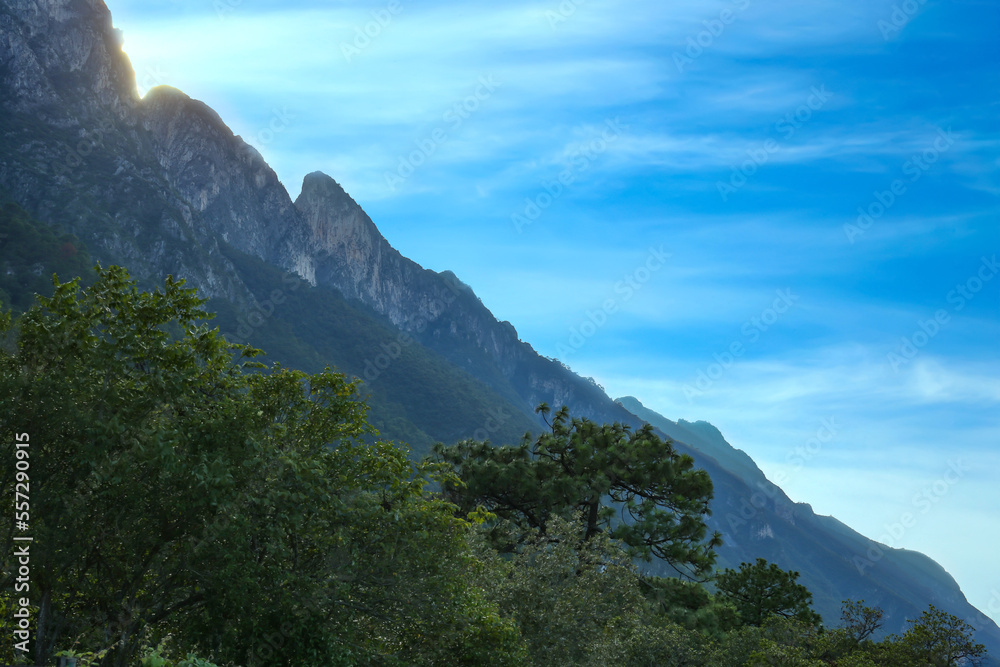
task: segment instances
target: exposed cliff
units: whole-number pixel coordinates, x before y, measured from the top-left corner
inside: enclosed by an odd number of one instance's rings
[[[315,285],[315,271],[311,254],[302,251],[309,245],[310,232],[275,174],[258,152],[233,133],[212,109],[171,87],[159,86],[148,93],[141,103],[142,125],[147,131],[157,159],[171,185],[197,212],[207,231],[242,251],[294,272]]]
[[[85,241],[98,261],[127,264],[141,278],[169,274],[185,277],[210,296],[223,296],[245,304],[253,301],[218,252],[216,237],[200,225],[195,208],[171,187],[142,124],[142,105],[136,93],[134,73],[103,2],[87,0],[5,0],[0,11],[0,156],[0,189],[38,218],[63,225]]]
[[[0,10],[0,25],[5,39],[0,44],[0,76],[6,89],[17,90],[18,96],[4,100],[9,110],[34,113],[43,121],[70,122],[81,114],[103,118],[109,111],[120,120],[127,120],[138,102],[134,72],[127,58],[122,54],[119,34],[113,28],[110,13],[101,0],[6,0]],[[67,103],[72,99],[72,109]]]
[[[362,208],[329,176],[316,171],[306,176],[295,205],[305,218],[312,233],[312,241],[304,250],[316,267],[316,282],[336,287],[347,296],[363,302],[398,326],[493,388],[530,410],[541,402],[568,406],[573,414],[586,415],[598,420],[635,423],[634,417],[614,404],[601,390],[553,360],[540,357],[530,345],[520,340],[509,322],[499,322],[473,292],[449,272],[440,274],[422,268],[391,247]]]

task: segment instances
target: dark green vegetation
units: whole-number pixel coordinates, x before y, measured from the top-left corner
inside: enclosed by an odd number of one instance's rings
[[[820,624],[822,618],[811,609],[812,596],[807,588],[797,583],[798,573],[781,569],[763,559],[758,559],[754,564],[743,563],[737,572],[728,568],[717,576],[716,585],[720,597],[733,603],[741,620],[748,625],[761,626],[772,616],[794,619],[810,625]]]
[[[692,457],[676,453],[670,443],[659,438],[648,425],[634,432],[626,424],[598,425],[586,419],[571,419],[565,406],[555,414],[549,430],[533,441],[527,437],[520,447],[493,447],[486,443],[467,441],[451,447],[436,447],[437,458],[453,467],[461,483],[445,485],[445,494],[466,514],[482,508],[523,529],[536,529],[544,534],[553,515],[568,514],[581,520],[583,541],[605,531],[628,548],[630,554],[648,561],[658,557],[681,573],[700,578],[710,573],[714,561],[712,549],[722,543],[717,533],[707,543],[704,516],[708,514],[712,491],[711,481],[704,471],[695,469]],[[547,416],[550,409],[544,403],[538,410]]]
[[[194,293],[169,280],[158,293],[139,292],[122,269],[105,270],[93,286],[82,292],[75,283],[64,284],[17,322],[16,349],[1,356],[0,393],[4,455],[12,462],[14,433],[30,434],[32,589],[38,640],[33,646],[38,664],[58,649],[107,652],[102,665],[132,665],[143,644],[157,644],[172,635],[182,646],[211,656],[220,664],[360,664],[392,658],[402,664],[450,662],[450,656],[475,662],[483,646],[518,647],[516,631],[467,582],[466,528],[447,504],[423,493],[425,483],[439,478],[433,464],[412,465],[405,450],[371,438],[364,404],[344,376],[328,371],[310,375],[254,362],[256,350],[231,344],[199,322],[206,315]],[[12,497],[14,466],[4,466],[3,491]],[[8,605],[14,588],[8,561],[3,590]],[[8,529],[5,553],[14,552]]]
[[[32,305],[35,293],[51,293],[51,277],[54,272],[60,275],[79,276],[88,275],[91,263],[87,252],[78,239],[48,226],[39,224],[18,205],[8,201],[0,200],[0,300],[18,314]]]
[[[497,451],[468,440],[419,464],[373,432],[355,384],[329,369],[310,374],[258,362],[259,350],[229,342],[204,323],[208,316],[196,294],[170,279],[156,291],[140,291],[123,269],[102,270],[90,288],[64,283],[13,323],[6,314],[0,326],[7,338],[0,359],[0,440],[5,461],[15,461],[15,434],[27,433],[31,498],[32,664],[48,663],[56,652],[74,652],[88,665],[250,665],[887,665],[910,666],[975,664],[984,652],[962,620],[930,607],[902,636],[872,642],[880,612],[855,602],[844,605],[844,629],[823,629],[794,575],[761,562],[719,575],[717,595],[697,583],[642,575],[633,557],[658,551],[678,565],[704,574],[713,548],[703,520],[712,482],[651,432],[577,420],[559,410],[548,432],[518,448]],[[13,526],[4,532],[3,606],[8,612],[14,607]],[[594,499],[607,496],[632,519],[615,523]],[[4,466],[0,492],[12,498],[16,467]],[[531,494],[519,477],[534,474],[543,492]],[[754,590],[778,603],[747,606]],[[17,660],[5,641],[0,661]],[[447,489],[445,495],[430,492],[430,482]]]

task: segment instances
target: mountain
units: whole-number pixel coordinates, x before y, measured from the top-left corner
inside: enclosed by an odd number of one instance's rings
[[[484,383],[496,396],[490,409],[516,413],[505,421],[538,426],[531,410],[544,401],[607,421],[629,419],[597,386],[573,374],[559,362],[538,356],[509,323],[497,321],[471,290],[449,275],[426,271],[391,248],[369,218],[333,179],[318,173],[308,175],[295,203],[258,152],[233,133],[212,109],[174,89],[161,85],[139,100],[132,72],[103,3],[73,0],[53,4],[18,0],[2,3],[4,40],[0,70],[5,93],[0,131],[0,185],[10,198],[42,221],[58,222],[81,238],[97,259],[124,264],[144,281],[170,273],[183,277],[205,294],[233,304],[245,321],[271,310],[266,292],[251,293],[233,262],[232,251],[258,259],[305,280],[311,286],[335,291],[378,321],[412,335],[423,346]],[[248,325],[247,343],[262,338],[261,326]],[[488,410],[480,410],[479,424],[497,423]],[[373,364],[384,352],[379,344],[366,356]],[[504,436],[509,442],[523,433],[506,426]],[[264,316],[270,328],[283,318]],[[382,342],[392,351],[395,333]]]
[[[673,440],[688,444],[693,447],[701,454],[712,458],[728,471],[738,476],[753,487],[766,482],[766,478],[749,455],[743,451],[732,447],[717,428],[705,421],[691,422],[682,419],[674,422],[647,408],[636,397],[624,397],[615,400],[620,405]]]
[[[450,442],[469,437],[507,444],[542,426],[532,411],[539,402],[568,406],[572,414],[603,422],[652,423],[709,472],[716,486],[712,525],[726,536],[719,561],[734,566],[761,556],[801,573],[828,622],[836,622],[840,599],[857,596],[886,608],[892,632],[930,603],[982,625],[980,639],[1000,656],[1000,630],[968,605],[954,581],[939,566],[920,554],[884,548],[873,566],[860,573],[852,560],[877,546],[832,518],[816,516],[807,505],[793,503],[715,429],[704,422],[670,422],[627,398],[616,404],[593,382],[575,375],[561,362],[538,355],[509,322],[497,321],[475,293],[452,273],[428,271],[395,251],[366,213],[332,177],[316,172],[306,176],[294,201],[259,153],[231,131],[215,111],[173,88],[161,86],[139,99],[133,71],[101,0],[0,0],[0,235],[0,268],[9,302],[21,308],[50,271],[77,273],[81,258],[125,265],[144,286],[159,283],[167,273],[182,277],[207,296],[226,337],[266,349],[271,360],[312,372],[328,364],[362,380],[373,422],[385,436],[410,443],[418,456],[436,441]]]
[[[27,220],[59,226],[97,261],[126,265],[144,286],[159,283],[167,273],[184,278],[209,298],[229,336],[268,349],[274,361],[312,371],[331,363],[349,374],[365,378],[366,365],[392,361],[370,373],[364,391],[370,395],[374,422],[387,437],[404,440],[423,452],[432,442],[470,436],[480,430],[506,442],[539,425],[531,412],[476,380],[473,376],[422,345],[398,344],[399,330],[386,318],[357,301],[350,303],[332,286],[316,286],[311,261],[320,242],[261,156],[232,132],[212,109],[174,89],[160,88],[139,100],[133,74],[103,3],[78,0],[58,3],[0,2],[0,88],[0,200],[17,205],[4,224]],[[3,244],[9,279],[21,285],[42,272],[44,261],[28,267],[16,259],[24,244]],[[456,282],[438,281],[443,290]]]

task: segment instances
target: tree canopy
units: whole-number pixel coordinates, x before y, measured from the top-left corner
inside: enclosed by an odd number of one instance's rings
[[[565,406],[554,414],[549,430],[534,438],[528,434],[518,447],[494,447],[488,442],[465,441],[449,447],[436,446],[434,459],[451,466],[459,480],[444,483],[445,496],[466,513],[482,508],[526,530],[533,529],[544,532],[553,516],[579,519],[585,540],[603,532],[628,546],[632,554],[648,560],[656,556],[693,579],[709,574],[716,558],[713,549],[722,542],[718,534],[707,537],[706,518],[712,496],[712,483],[706,472],[695,467],[692,457],[677,453],[670,442],[657,436],[649,425],[636,430],[625,424],[598,424],[585,418],[570,418]],[[550,410],[543,403],[537,411],[547,416]]]
[[[883,651],[883,658],[886,665],[905,667],[912,664],[929,665],[933,667],[957,667],[961,665],[981,665],[986,655],[985,645],[975,642],[972,636],[974,629],[966,621],[945,612],[931,605],[919,618],[908,620],[910,626],[901,637],[893,637],[892,648]]]
[[[760,626],[771,616],[790,618],[817,626],[822,619],[810,607],[813,594],[804,586],[797,583],[798,572],[784,570],[760,557],[754,564],[742,563],[739,570],[727,569],[718,574],[715,582],[720,597],[733,603],[742,621],[747,625]]]
[[[195,292],[168,277],[161,290],[141,292],[122,268],[99,269],[96,283],[83,290],[77,281],[60,284],[17,321],[14,346],[0,352],[0,430],[6,460],[13,460],[14,433],[29,433],[32,534],[31,599],[35,607],[34,662],[46,663],[57,647],[83,646],[105,652],[104,665],[133,665],[140,647],[174,634],[220,663],[250,665],[359,664],[378,655],[417,665],[478,650],[483,638],[518,655],[517,631],[464,582],[467,524],[454,516],[454,507],[425,493],[428,481],[444,481],[432,464],[412,464],[403,448],[380,441],[365,420],[366,408],[348,379],[330,370],[312,375],[255,362],[260,351],[230,343],[203,322],[208,316]],[[13,495],[13,466],[3,466],[2,493]],[[3,592],[8,596],[15,569],[5,560]],[[5,530],[5,554],[13,553],[12,529]]]
[[[317,665],[664,665],[676,667],[743,667],[780,664],[795,667],[910,667],[978,665],[986,654],[966,622],[931,607],[901,635],[875,640],[882,612],[845,601],[843,630],[823,628],[797,575],[762,560],[717,574],[716,592],[696,581],[643,574],[636,558],[663,558],[690,578],[711,579],[717,537],[704,527],[713,488],[707,475],[651,430],[570,418],[565,408],[555,412],[549,430],[512,448],[471,441],[437,448],[435,458],[414,464],[405,446],[381,441],[351,380],[330,369],[310,374],[258,362],[261,351],[229,342],[210,326],[201,298],[170,277],[158,290],[141,291],[123,268],[98,269],[93,284],[59,283],[17,320],[0,311],[0,447],[6,461],[28,461],[28,468],[5,465],[0,473],[0,493],[13,498],[15,484],[31,482],[29,527],[7,524],[0,577],[0,631],[11,638],[16,535],[31,534],[31,656],[15,655],[10,641],[0,644],[0,663],[50,664],[54,654],[75,654],[83,667],[241,667]]]

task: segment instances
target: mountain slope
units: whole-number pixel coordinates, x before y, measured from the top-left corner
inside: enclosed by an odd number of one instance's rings
[[[743,451],[732,447],[715,427],[707,422],[701,421],[692,423],[682,419],[674,422],[643,406],[639,400],[633,397],[624,397],[615,400],[619,404],[645,422],[649,423],[673,440],[685,443],[695,448],[701,453],[712,457],[727,470],[737,475],[754,486],[760,483],[766,482],[766,478],[751,458]]]
[[[574,374],[557,361],[539,356],[530,345],[520,340],[514,327],[508,322],[498,322],[468,287],[451,302],[446,276],[425,271],[391,247],[367,215],[332,178],[318,172],[305,176],[302,191],[295,203],[315,233],[316,244],[307,249],[317,268],[316,281],[333,286],[348,296],[360,300],[404,331],[411,333],[426,346],[437,351],[505,396],[519,397],[523,409],[531,410],[543,401],[553,405],[567,405],[573,414],[584,414],[601,421],[630,421],[633,417],[616,405],[595,385]],[[440,305],[447,301],[447,310],[443,317]],[[427,322],[426,328],[418,327],[421,322]]]
[[[4,158],[0,166],[0,187],[39,219],[60,222],[80,237],[99,259],[125,264],[142,278],[170,273],[181,276],[210,296],[222,296],[249,312],[260,305],[239,281],[219,245],[223,243],[298,275],[313,285],[331,287],[359,302],[469,373],[527,413],[543,401],[608,421],[631,419],[596,387],[555,362],[538,356],[507,322],[498,322],[470,290],[461,290],[442,319],[439,304],[454,291],[446,278],[425,270],[393,250],[364,212],[329,176],[310,174],[295,204],[261,156],[228,128],[213,110],[172,88],[160,86],[139,100],[129,60],[121,51],[106,7],[100,2],[65,0],[55,4],[25,0],[8,0],[0,13],[5,38],[0,56],[0,75],[5,93],[0,132]]]
[[[691,454],[712,478],[716,490],[709,525],[723,534],[723,546],[718,550],[720,566],[733,568],[758,556],[801,574],[800,581],[814,594],[814,606],[828,624],[836,624],[843,599],[864,599],[869,606],[880,606],[886,611],[884,633],[902,633],[908,619],[917,618],[929,603],[964,619],[978,629],[977,640],[987,646],[992,656],[1000,655],[1000,628],[969,604],[956,582],[940,565],[921,553],[883,546],[857,533],[833,517],[816,515],[808,504],[792,502],[779,487],[769,481],[745,453],[731,446],[717,429],[706,422],[674,422],[642,405],[635,397],[618,398],[619,404],[675,441],[679,451]]]
[[[532,414],[427,348],[405,344],[395,353],[398,330],[364,305],[349,305],[334,288],[314,288],[294,275],[310,273],[294,263],[310,232],[278,180],[259,154],[232,133],[213,110],[175,90],[163,88],[139,101],[131,68],[116,39],[104,3],[72,0],[58,3],[0,2],[0,198],[24,208],[15,223],[43,233],[53,223],[75,236],[95,261],[125,265],[145,286],[157,285],[169,274],[185,278],[212,302],[229,337],[270,349],[273,358],[291,366],[314,370],[331,363],[352,374],[365,377],[365,362],[382,364],[388,345],[393,357],[364,388],[384,436],[407,441],[421,452],[434,443],[485,434],[508,443],[539,424]],[[48,264],[36,266],[12,259],[6,263],[6,283],[35,291]],[[10,294],[12,302],[22,307],[30,302],[29,294]]]
[[[37,2],[33,0],[10,0],[0,4],[0,87],[4,91],[0,117],[0,186],[21,206],[43,220],[59,221],[89,246],[95,256],[128,264],[140,276],[168,273],[187,276],[208,294],[246,301],[247,295],[232,278],[232,267],[219,260],[214,237],[197,226],[191,205],[172,190],[141,126],[142,105],[136,92],[134,73],[120,46],[104,3],[78,1],[66,2]]]

